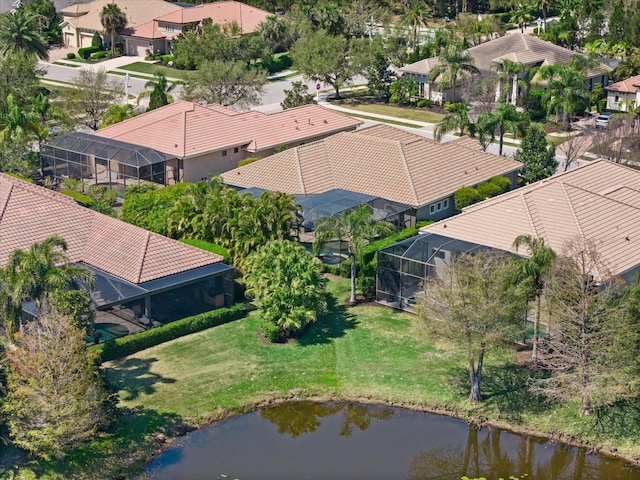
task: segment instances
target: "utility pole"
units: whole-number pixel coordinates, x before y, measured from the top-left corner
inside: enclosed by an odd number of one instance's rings
[[[126,72],[124,81],[125,93],[125,101],[128,106],[129,103],[129,93],[130,83],[129,85],[130,76],[128,72],[127,74]]]

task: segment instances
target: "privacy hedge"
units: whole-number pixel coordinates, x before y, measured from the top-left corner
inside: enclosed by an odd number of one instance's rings
[[[138,333],[132,334],[89,347],[100,352],[99,357],[101,362],[113,360],[183,336],[234,321],[242,317],[244,313],[243,304],[238,303],[228,308],[222,308],[179,320]]]
[[[101,47],[97,46],[92,46],[90,47],[84,47],[79,49],[78,52],[78,56],[86,60],[87,59],[93,54],[102,50]]]
[[[184,238],[179,240],[181,242],[201,249],[222,256],[224,263],[230,264],[231,258],[229,251],[225,248],[217,244],[208,242],[201,240]]]
[[[75,190],[66,189],[59,192],[67,196],[74,198],[77,202],[86,207],[90,207],[93,201],[90,197]]]
[[[385,248],[401,241],[417,235],[421,228],[432,223],[431,221],[419,221],[415,227],[408,227],[397,232],[389,236],[373,241],[362,248],[362,263],[365,264],[371,262],[375,257],[378,250]]]

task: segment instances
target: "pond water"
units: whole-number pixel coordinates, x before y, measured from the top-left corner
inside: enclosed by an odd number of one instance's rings
[[[396,408],[350,403],[313,403],[303,402],[283,405],[244,415],[192,432],[176,440],[171,448],[155,459],[146,470],[147,477],[155,479],[223,479],[253,480],[356,479],[459,480],[462,475],[483,476],[490,480],[517,475],[528,475],[528,479],[617,480],[640,479],[640,472],[618,459],[590,454],[584,449],[553,444],[537,438],[516,435],[505,431],[470,428],[462,421],[442,416]]]

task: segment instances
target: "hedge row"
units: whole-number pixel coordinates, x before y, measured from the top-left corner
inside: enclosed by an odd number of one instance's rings
[[[363,246],[361,260],[363,264],[367,264],[373,260],[378,250],[388,247],[396,243],[414,236],[418,234],[421,228],[434,222],[428,221],[421,221],[417,223],[415,227],[408,227],[397,232],[391,235],[371,242],[364,247]]]
[[[61,193],[72,198],[85,207],[89,207],[93,204],[93,200],[88,196],[77,191],[68,189],[65,189],[60,192]]]
[[[86,60],[87,59],[93,54],[102,50],[102,48],[98,46],[92,46],[90,47],[84,47],[79,49],[78,52],[78,56]]]
[[[225,264],[230,264],[231,258],[229,250],[222,246],[217,244],[201,240],[184,238],[179,240],[181,242],[221,256],[222,256]]]
[[[152,329],[118,338],[90,347],[99,352],[100,363],[116,359],[186,335],[224,324],[241,318],[244,314],[243,303],[238,303],[230,307],[218,309],[172,322]]]

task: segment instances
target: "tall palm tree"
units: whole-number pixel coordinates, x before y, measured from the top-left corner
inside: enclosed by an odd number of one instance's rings
[[[402,19],[402,24],[411,28],[412,36],[411,38],[413,51],[416,51],[418,44],[418,32],[421,27],[426,27],[429,21],[432,17],[432,8],[423,0],[414,0],[407,6]]]
[[[510,18],[510,22],[518,25],[521,29],[521,33],[524,33],[524,29],[527,24],[533,21],[533,16],[531,12],[531,6],[526,3],[518,3],[512,13]]]
[[[456,45],[453,44],[446,47],[439,57],[440,63],[431,70],[429,78],[432,83],[440,79],[439,91],[443,91],[447,88],[452,88],[452,101],[456,101],[456,84],[458,76],[463,77],[466,73],[473,74],[480,74],[479,70],[473,63],[473,58],[469,52]]]
[[[506,86],[505,91],[505,100],[510,103],[516,104],[516,96],[513,95],[513,91],[516,85],[519,85],[519,81],[517,76],[525,72],[526,68],[524,64],[520,62],[516,62],[506,59],[497,66],[498,70],[498,76],[502,86]]]
[[[534,325],[532,360],[537,362],[541,309],[541,298],[543,293],[545,282],[545,277],[556,257],[555,252],[549,247],[545,243],[543,238],[539,238],[528,235],[520,235],[514,240],[513,245],[517,251],[519,247],[526,247],[531,257],[522,259],[518,262],[521,279],[530,283],[532,293],[536,301],[536,315]]]
[[[82,282],[93,289],[95,281],[93,274],[85,268],[70,264],[66,254],[67,244],[64,239],[58,236],[51,236],[39,243],[34,243],[28,251],[18,249],[11,253],[2,273],[3,292],[6,292],[8,303],[13,314],[19,316],[8,321],[16,324],[20,322],[22,311],[21,305],[26,301],[35,300],[39,314],[45,313],[48,306],[48,296],[52,293],[70,288],[78,288],[78,282]]]
[[[100,13],[100,21],[105,31],[110,37],[111,42],[112,56],[115,56],[115,41],[117,36],[126,26],[128,22],[127,18],[124,12],[122,12],[117,4],[113,3],[106,4]]]
[[[145,91],[140,93],[137,99],[138,105],[142,98],[149,97],[149,103],[147,111],[150,111],[173,102],[173,98],[170,93],[172,92],[175,87],[176,83],[169,83],[165,75],[162,71],[154,71],[153,78],[145,83]]]
[[[23,7],[16,9],[14,13],[6,13],[0,17],[0,54],[5,55],[9,53],[16,53],[26,55],[34,55],[41,60],[48,60],[49,56],[48,51],[47,42],[40,33],[39,23],[39,15],[30,12]]]
[[[543,30],[546,31],[547,29],[547,17],[550,9],[553,4],[553,0],[535,0],[535,4],[536,8],[539,8],[542,14],[542,20]]]
[[[350,302],[355,305],[356,299],[356,286],[357,268],[356,264],[360,257],[362,249],[370,239],[378,235],[387,235],[393,231],[393,227],[387,222],[376,221],[372,218],[373,210],[368,204],[362,204],[356,208],[344,213],[339,217],[328,216],[321,219],[315,224],[315,232],[314,249],[317,253],[328,241],[337,239],[346,242],[351,264],[351,293]]]
[[[561,122],[565,130],[569,130],[569,124],[571,116],[576,110],[580,102],[584,100],[586,95],[584,67],[573,62],[569,65],[558,64],[541,66],[538,73],[541,80],[547,83],[543,97],[547,110],[547,114],[556,114],[561,118]]]
[[[507,131],[512,132],[514,136],[518,131],[523,132],[528,122],[528,118],[526,114],[518,112],[515,106],[510,103],[500,101],[495,111],[491,113],[486,113],[479,115],[478,124],[482,124],[484,129],[491,129],[498,131],[499,139],[499,155],[503,154],[504,135]]]
[[[437,141],[440,141],[444,134],[456,130],[460,130],[460,136],[464,135],[465,129],[469,129],[469,133],[473,133],[474,128],[469,116],[471,109],[471,104],[467,101],[463,101],[445,105],[445,109],[450,112],[437,125],[434,131],[434,136]]]

